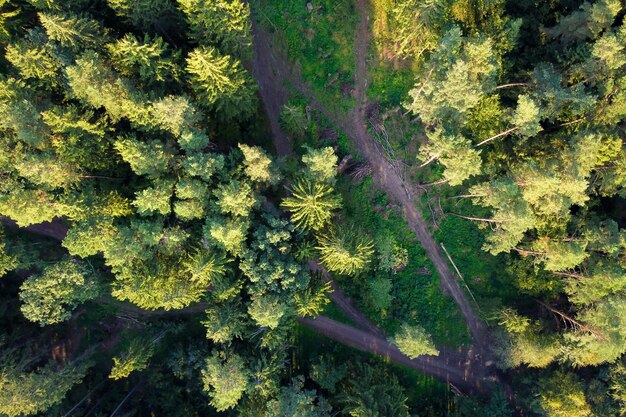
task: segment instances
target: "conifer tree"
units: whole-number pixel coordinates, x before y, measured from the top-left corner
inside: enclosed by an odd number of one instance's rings
[[[224,411],[235,406],[241,398],[249,383],[249,371],[246,367],[242,358],[236,354],[214,353],[206,360],[205,366],[202,370],[202,378],[204,385],[204,391],[208,394],[211,399],[210,404],[218,411]]]
[[[292,222],[297,226],[305,230],[311,230],[315,231],[323,229],[330,221],[333,215],[333,211],[341,207],[340,199],[334,192],[333,188],[326,184],[319,182],[314,182],[304,178],[299,180],[289,189],[291,196],[283,200],[281,206],[291,212],[292,216]]]
[[[26,318],[43,326],[60,322],[69,319],[74,309],[79,305],[98,296],[101,288],[94,274],[87,265],[71,260],[64,260],[45,268],[41,274],[29,277],[20,288],[20,298],[23,303],[21,310]]]
[[[340,228],[338,229],[332,229],[318,238],[318,244],[317,248],[320,253],[320,258],[325,267],[331,271],[346,275],[353,275],[364,270],[371,260],[373,253],[373,244],[370,240],[363,237],[352,229],[346,228]]]

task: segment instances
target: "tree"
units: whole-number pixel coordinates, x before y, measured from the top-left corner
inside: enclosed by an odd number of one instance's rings
[[[610,26],[621,9],[621,3],[617,0],[605,0],[592,4],[585,2],[580,6],[580,10],[571,13],[563,17],[556,26],[544,29],[545,33],[552,38],[558,38],[562,42],[566,44],[572,43],[576,41],[594,37]]]
[[[338,158],[332,147],[327,147],[316,149],[307,147],[306,152],[302,157],[302,161],[305,166],[305,174],[312,182],[326,182],[332,185],[334,184],[337,171]]]
[[[238,116],[244,117],[252,112],[255,105],[254,93],[252,87],[252,82],[239,61],[228,55],[221,55],[215,48],[203,47],[198,47],[190,53],[187,59],[186,71],[189,75],[190,84],[202,105],[216,109],[226,119]]]
[[[133,204],[141,215],[148,215],[156,213],[166,215],[171,212],[171,199],[173,192],[173,184],[168,181],[155,181],[155,185],[152,187],[144,189],[136,193],[136,197]]]
[[[208,218],[204,226],[203,231],[205,238],[233,255],[239,254],[243,251],[247,237],[248,230],[250,226],[249,221],[237,219],[228,219],[221,217],[215,217],[213,218]]]
[[[28,39],[21,39],[15,43],[7,45],[5,57],[11,64],[19,70],[21,77],[45,88],[55,87],[58,86],[58,79],[62,64],[61,60],[54,49],[46,42],[45,35],[39,30],[32,30]]]
[[[147,34],[142,41],[141,41],[131,34],[126,34],[122,39],[118,39],[113,43],[107,45],[113,66],[122,76],[132,76],[137,75],[143,82],[150,83],[168,81],[172,79],[177,79],[179,70],[175,62],[176,56],[171,56],[173,55],[161,37],[150,38]]]
[[[183,159],[182,164],[183,169],[186,175],[193,177],[198,177],[206,181],[210,181],[216,173],[222,172],[225,163],[223,155],[203,153],[192,153],[194,154],[189,154]]]
[[[23,80],[19,80],[12,78],[8,78],[0,82],[0,126],[3,130],[7,130],[13,132],[16,138],[32,146],[37,146],[48,136],[48,130],[41,117],[39,109],[35,106],[34,101],[33,92],[28,88]]]
[[[280,324],[282,319],[288,312],[286,306],[278,295],[271,294],[255,296],[251,304],[248,309],[248,313],[258,326],[273,329],[277,328]]]
[[[395,345],[407,356],[412,359],[422,355],[429,355],[434,356],[439,354],[439,352],[432,341],[431,337],[421,326],[412,326],[404,322],[399,330],[394,337],[389,339],[389,342]]]
[[[92,271],[86,265],[74,260],[67,259],[46,267],[41,274],[30,276],[22,285],[20,289],[20,298],[23,303],[21,309],[25,317],[31,321],[38,322],[41,326],[58,323],[70,318],[73,310],[81,303],[96,298],[100,292],[100,286]]]
[[[5,234],[1,225],[0,228],[0,278],[6,275],[6,273],[15,269],[19,265],[19,261],[17,257],[13,254],[7,251],[7,243]]]
[[[113,358],[114,364],[109,374],[109,378],[115,380],[126,378],[132,373],[136,371],[141,371],[147,368],[150,360],[154,354],[154,342],[145,338],[135,337],[125,344],[122,348],[121,353]]]
[[[63,46],[77,49],[90,48],[96,47],[102,44],[106,37],[105,31],[98,22],[91,19],[76,16],[71,14],[63,15],[40,12],[38,15],[42,25],[45,29],[47,35],[50,39],[58,42]]]
[[[333,188],[329,185],[322,182],[313,182],[308,179],[302,178],[295,183],[289,190],[292,196],[283,199],[281,206],[289,211],[292,215],[291,220],[297,226],[305,230],[310,230],[317,231],[323,229],[330,221],[333,215],[333,211],[341,207],[341,200],[334,192]]]
[[[432,126],[440,122],[447,126],[457,126],[463,123],[469,110],[476,106],[484,96],[492,90],[495,86],[494,82],[497,69],[496,58],[492,49],[492,40],[483,38],[463,39],[460,28],[454,27],[443,36],[436,51],[432,54],[422,74],[417,77],[419,84],[409,92],[410,100],[405,105],[411,112],[419,116],[426,126]]]
[[[107,4],[114,10],[117,15],[121,16],[141,31],[150,32],[156,32],[160,33],[164,36],[168,36],[169,33],[175,33],[181,29],[184,25],[183,17],[172,0],[107,0]]]
[[[296,294],[294,299],[296,311],[300,317],[315,317],[321,313],[330,302],[328,295],[332,290],[330,282],[326,282],[322,284],[319,284],[315,287],[311,286],[303,291]]]
[[[515,247],[522,239],[527,231],[535,227],[536,218],[529,205],[522,197],[522,193],[519,187],[511,180],[506,178],[488,183],[483,183],[470,188],[470,194],[476,196],[475,200],[479,205],[490,208],[494,211],[493,218],[487,221],[493,226],[493,231],[487,237],[484,249],[495,255],[499,253],[508,251]]]
[[[229,214],[235,217],[240,217],[245,218],[249,216],[252,210],[258,203],[257,196],[253,191],[251,186],[248,182],[244,181],[231,180],[229,183],[221,184],[215,192],[219,207],[221,212],[225,214]]]
[[[584,417],[592,415],[591,409],[585,398],[584,389],[584,385],[576,375],[569,372],[558,371],[549,377],[541,379],[535,391],[535,398],[533,404],[537,412],[542,412],[549,417]]]
[[[481,173],[482,160],[479,151],[472,149],[469,139],[456,132],[449,132],[441,128],[438,128],[433,131],[427,132],[429,142],[421,148],[418,158],[426,161],[423,165],[427,164],[429,161],[438,160],[445,166],[444,176],[451,185],[460,185],[467,179]]]
[[[331,408],[323,397],[319,397],[315,391],[311,390],[304,390],[304,377],[299,376],[292,379],[291,385],[282,388],[276,399],[270,400],[267,405],[266,417],[290,417],[294,416],[305,417],[323,417],[330,416]]]
[[[51,153],[27,153],[23,158],[15,164],[15,168],[20,175],[35,184],[41,186],[46,189],[65,188],[69,188],[79,182],[81,178],[79,167],[75,164],[61,160],[55,155]]]
[[[271,184],[277,183],[280,177],[272,163],[272,161],[262,149],[258,147],[253,147],[243,144],[238,145],[244,156],[244,173],[254,182],[263,182]]]
[[[191,30],[191,37],[200,43],[218,44],[222,50],[228,53],[244,57],[248,56],[251,43],[251,27],[249,6],[244,2],[240,0],[178,0],[181,9],[184,13]]]
[[[246,333],[246,329],[248,324],[247,316],[243,310],[240,303],[235,301],[231,302],[227,302],[218,304],[216,303],[207,308],[206,313],[206,320],[202,322],[206,329],[207,333],[207,338],[217,343],[230,343],[234,338],[242,339]]]
[[[406,394],[395,376],[366,363],[362,363],[353,366],[348,383],[338,398],[343,407],[343,413],[352,416],[374,416],[409,417],[408,411]]]
[[[89,364],[68,364],[62,370],[57,370],[55,365],[51,363],[38,368],[31,372],[26,372],[24,368],[18,364],[5,362],[0,369],[0,412],[10,417],[43,413],[63,400],[72,387],[82,381],[88,369]]]
[[[333,229],[318,238],[318,246],[316,247],[320,253],[320,259],[326,268],[331,271],[346,275],[353,275],[365,269],[371,260],[373,253],[373,244],[370,240],[363,237],[353,229],[345,228]]]
[[[223,411],[235,407],[248,387],[249,381],[249,371],[246,367],[242,358],[235,354],[214,353],[210,357],[206,359],[205,365],[201,372],[205,391],[211,399],[210,404],[218,411]]]
[[[114,145],[115,149],[130,166],[133,171],[138,175],[147,175],[151,177],[158,177],[168,171],[173,156],[161,142],[154,140],[142,142],[133,136],[117,139]]]

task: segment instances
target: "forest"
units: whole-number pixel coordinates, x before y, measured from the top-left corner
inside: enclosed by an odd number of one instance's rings
[[[613,0],[0,0],[0,417],[158,417],[620,417],[626,412],[626,2]]]

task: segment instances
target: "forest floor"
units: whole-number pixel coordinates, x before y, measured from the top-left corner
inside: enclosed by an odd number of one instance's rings
[[[335,124],[352,139],[361,155],[371,165],[375,184],[400,206],[405,218],[437,270],[443,290],[456,302],[473,337],[473,345],[464,347],[457,351],[444,349],[438,357],[422,357],[411,360],[386,341],[383,332],[357,309],[336,284],[333,300],[362,331],[324,317],[299,320],[304,324],[346,345],[387,357],[393,360],[442,379],[465,389],[483,391],[486,385],[497,380],[488,353],[489,337],[484,324],[472,307],[439,247],[430,232],[427,223],[416,205],[418,199],[412,186],[403,176],[397,162],[387,158],[367,130],[367,85],[368,81],[367,54],[370,41],[369,19],[366,0],[356,0],[359,22],[356,32],[354,48],[356,65],[355,84],[352,94],[356,102],[354,107],[345,115],[322,104],[308,86],[304,84],[293,65],[284,57],[274,52],[271,36],[262,28],[255,24],[253,28],[255,51],[255,74],[259,83],[261,97],[269,119],[278,154],[284,156],[291,152],[287,137],[282,131],[279,122],[281,106],[286,102],[284,82],[289,81],[299,93],[306,97],[312,106]]]

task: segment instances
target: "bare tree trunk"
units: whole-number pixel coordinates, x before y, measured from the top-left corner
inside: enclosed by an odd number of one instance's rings
[[[496,139],[507,135],[518,129],[518,127],[512,127],[498,134],[484,140],[475,145],[475,147],[479,147]]]
[[[419,187],[424,188],[442,184],[449,182],[449,179],[444,178],[442,179],[441,179],[431,183],[421,184],[418,185]]]
[[[101,381],[93,388],[77,403],[63,416],[65,417],[69,417],[69,415],[85,401],[102,385],[108,380],[105,379]]]
[[[516,83],[510,83],[497,86],[496,89],[502,89],[511,87],[522,86],[529,86],[531,85],[529,83],[519,82]]]
[[[469,220],[478,221],[480,221],[492,223],[496,223],[500,224],[505,222],[493,219],[476,217],[461,215],[456,213],[450,212],[448,214],[461,218]]]
[[[133,394],[143,381],[144,380],[140,380],[124,398],[118,405],[115,410],[114,410],[110,416],[110,417],[114,417],[121,408],[125,403],[131,396]]]
[[[516,248],[512,248],[516,251],[521,254],[525,256],[530,255],[546,255],[547,253],[548,252],[536,251],[531,250]]]
[[[447,199],[455,199],[468,198],[483,197],[486,195],[472,194],[466,194],[464,195],[460,195],[447,197]]]
[[[422,168],[428,165],[438,159],[438,156],[432,156],[426,161],[420,165],[419,164],[418,168]]]
[[[599,339],[605,339],[604,335],[592,328],[580,322],[567,314],[560,311],[548,305],[537,299],[536,300],[537,302],[553,313],[557,315],[567,322],[573,327],[594,335]]]
[[[467,285],[462,275],[454,262],[451,257],[449,253],[442,242],[440,244],[448,259],[453,266],[457,274],[463,283],[479,311],[481,310],[479,305],[477,301],[469,287]]]

